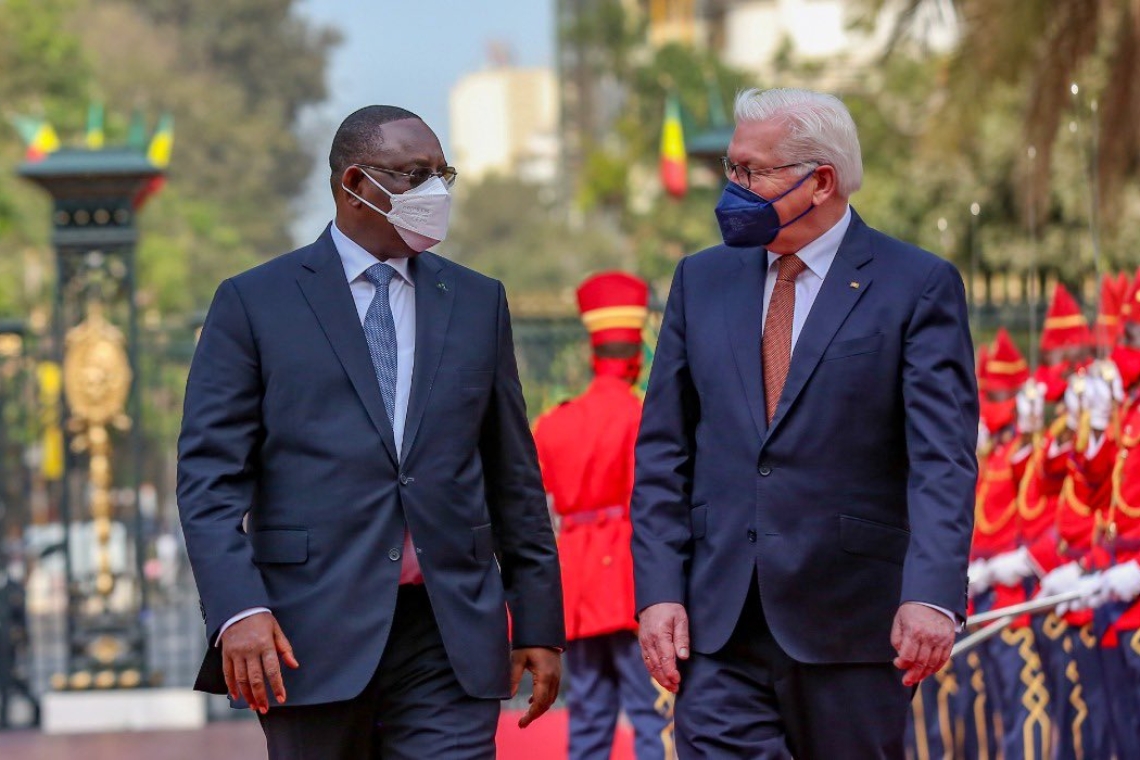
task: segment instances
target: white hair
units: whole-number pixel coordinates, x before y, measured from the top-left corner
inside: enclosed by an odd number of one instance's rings
[[[830,165],[836,170],[838,194],[847,198],[861,187],[863,174],[860,148],[855,124],[848,110],[838,98],[828,94],[799,89],[779,88],[763,91],[755,89],[742,90],[735,98],[734,115],[737,123],[776,120],[784,125],[788,131],[777,149],[781,163],[810,162]]]

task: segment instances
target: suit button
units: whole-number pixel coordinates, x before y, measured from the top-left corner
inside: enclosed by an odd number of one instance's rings
[[[388,553],[388,558],[392,561],[397,561],[400,559],[401,555],[400,549],[396,548],[391,548]]]
[[[747,533],[748,540],[752,543],[755,543],[757,539],[757,534],[755,530],[750,529]]]
[[[409,481],[410,480],[406,474],[401,473],[399,476],[399,480],[400,484],[405,486],[408,485]]]
[[[758,469],[759,474],[764,477],[766,477],[770,475],[772,471],[771,467],[767,465],[761,465]]]

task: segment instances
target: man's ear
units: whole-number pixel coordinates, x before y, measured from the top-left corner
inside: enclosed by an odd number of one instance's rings
[[[816,205],[820,205],[838,194],[838,178],[834,167],[828,164],[825,164],[818,167],[815,171],[816,186],[813,192],[813,201]]]
[[[336,189],[345,194],[345,201],[357,208],[362,205],[360,201],[350,193],[344,191],[344,187],[349,190],[358,195],[362,195],[360,184],[365,181],[363,175],[363,171],[355,166],[349,166],[342,173],[340,179],[340,183],[343,187],[339,186]]]

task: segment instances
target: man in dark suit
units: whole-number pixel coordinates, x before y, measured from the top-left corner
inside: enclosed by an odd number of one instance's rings
[[[962,280],[951,264],[867,227],[847,203],[861,183],[862,166],[855,126],[844,105],[832,96],[795,90],[750,91],[736,98],[737,125],[724,163],[729,182],[716,212],[726,244],[686,258],[677,267],[654,360],[639,437],[632,509],[636,588],[643,658],[660,684],[677,691],[676,730],[680,758],[902,758],[906,709],[915,684],[945,664],[964,610],[976,464],[977,399]]]
[[[197,687],[229,695],[258,711],[272,758],[492,758],[500,701],[514,693],[524,669],[534,676],[534,697],[523,727],[545,711],[557,695],[564,633],[557,554],[517,373],[503,285],[424,251],[445,237],[454,176],[435,135],[415,114],[390,106],[370,106],[347,117],[334,138],[329,160],[337,218],[314,243],[223,282],[210,309],[190,372],[179,449],[178,495],[181,517],[211,643]]]

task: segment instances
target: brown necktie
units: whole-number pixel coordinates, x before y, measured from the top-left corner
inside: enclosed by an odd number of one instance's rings
[[[762,341],[763,372],[767,421],[771,424],[784,386],[790,365],[795,297],[795,280],[807,266],[796,254],[786,254],[779,257],[777,278],[769,303]]]

